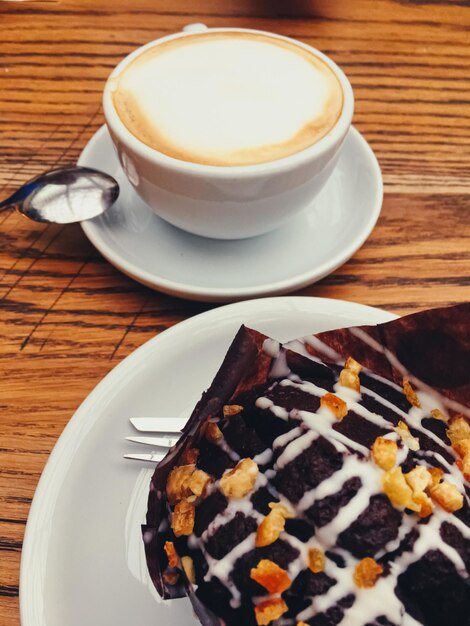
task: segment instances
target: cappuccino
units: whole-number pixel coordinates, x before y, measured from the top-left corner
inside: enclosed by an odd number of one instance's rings
[[[260,33],[216,31],[179,37],[158,43],[131,60],[118,75],[110,80],[114,107],[121,121],[137,139],[159,152],[182,161],[217,166],[238,166],[270,162],[306,149],[320,140],[334,127],[342,112],[344,96],[340,81],[328,64],[312,52],[293,42]]]

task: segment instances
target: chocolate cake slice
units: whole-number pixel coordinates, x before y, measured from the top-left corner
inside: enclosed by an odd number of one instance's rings
[[[165,599],[188,595],[203,626],[253,626],[273,623],[288,626],[470,626],[470,332],[470,306],[464,305],[417,314],[374,327],[359,327],[318,334],[284,345],[244,326],[238,332],[215,379],[197,405],[180,441],[158,466],[151,481],[147,517],[143,535],[149,571],[156,588]]]

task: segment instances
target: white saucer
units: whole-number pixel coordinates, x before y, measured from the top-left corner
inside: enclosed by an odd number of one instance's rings
[[[84,401],[64,430],[49,459],[39,482],[29,514],[22,551],[20,579],[20,609],[22,626],[196,626],[189,602],[185,600],[162,602],[155,592],[147,571],[140,527],[145,518],[149,483],[153,468],[148,464],[126,461],[121,457],[127,452],[149,452],[124,439],[133,432],[128,418],[133,415],[187,415],[214,376],[233,337],[242,322],[283,342],[309,333],[358,324],[374,324],[390,320],[396,316],[382,310],[339,300],[305,297],[283,297],[248,301],[217,308],[186,320],[161,333],[136,350],[109,373]]]
[[[107,129],[102,126],[81,153],[79,164],[96,168],[111,174],[118,180],[121,191],[117,203],[104,215],[81,224],[85,234],[106,259],[128,276],[154,289],[173,295],[196,300],[223,302],[291,292],[319,280],[346,262],[366,240],[378,219],[383,199],[383,186],[379,165],[369,145],[356,129],[351,128],[335,171],[324,189],[309,210],[294,218],[280,229],[262,236],[243,240],[223,241],[199,237],[177,229],[156,216],[136,194],[121,169]]]

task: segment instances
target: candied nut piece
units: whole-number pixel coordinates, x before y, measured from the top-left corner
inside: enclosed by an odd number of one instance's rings
[[[384,473],[382,477],[382,487],[385,494],[389,499],[393,506],[397,508],[407,508],[416,512],[419,512],[420,506],[413,501],[413,492],[411,488],[408,484],[402,472],[401,467],[396,467]]]
[[[358,588],[370,588],[374,587],[379,577],[383,572],[383,567],[372,558],[367,557],[364,558],[356,565],[353,577],[355,583]]]
[[[466,456],[470,455],[470,438],[467,439],[463,439],[459,440],[453,445],[453,448],[463,460]]]
[[[223,494],[228,498],[240,499],[247,495],[253,488],[257,479],[259,470],[257,465],[250,457],[240,460],[234,468],[224,473],[220,481],[220,488]]]
[[[431,476],[432,481],[431,486],[433,487],[439,484],[443,477],[444,473],[442,469],[440,468],[428,468],[428,471]]]
[[[192,493],[197,496],[202,496],[207,486],[211,482],[211,477],[207,473],[202,470],[196,469],[190,477],[189,482],[189,487]]]
[[[403,378],[403,390],[406,397],[408,401],[411,405],[420,408],[421,404],[416,392],[413,388],[408,378]]]
[[[418,513],[421,518],[429,517],[433,510],[433,503],[425,491],[433,485],[433,477],[430,471],[425,466],[417,466],[404,475],[406,481],[411,488],[413,492],[412,498],[414,503],[419,506]]]
[[[423,492],[413,493],[413,500],[420,508],[418,512],[420,518],[425,518],[429,516],[433,512],[434,508],[431,498],[427,494]]]
[[[182,457],[183,462],[186,464],[196,464],[197,461],[199,456],[199,449],[197,448],[193,448],[189,447],[184,450]]]
[[[308,553],[308,566],[311,571],[316,574],[324,571],[326,562],[325,554],[320,550],[316,548],[311,548]]]
[[[447,422],[447,417],[441,410],[436,408],[430,411],[430,415],[434,418],[439,420]]]
[[[255,606],[255,615],[258,626],[267,626],[271,622],[280,618],[284,613],[288,611],[288,606],[282,598],[272,598],[263,602],[262,602]]]
[[[239,405],[225,405],[223,408],[223,413],[224,417],[230,417],[234,415],[236,415],[242,412],[243,408],[243,406]]]
[[[190,535],[193,530],[195,518],[195,504],[184,499],[178,502],[177,502],[173,511],[171,519],[171,526],[176,537]]]
[[[360,380],[358,374],[346,368],[340,371],[339,381],[342,386],[350,388],[358,392],[360,391]]]
[[[279,537],[285,526],[285,520],[294,517],[293,513],[286,507],[280,503],[273,503],[269,503],[270,512],[262,521],[257,530],[255,543],[256,547],[263,547],[274,543]]]
[[[443,482],[430,489],[430,496],[443,509],[448,512],[454,512],[462,508],[464,503],[463,495],[460,493],[455,485],[444,480]]]
[[[470,481],[470,421],[462,415],[451,417],[447,434],[452,444],[453,448],[461,458],[455,462],[463,474],[466,480]]]
[[[268,559],[261,559],[256,568],[252,568],[250,572],[250,577],[265,588],[271,593],[281,593],[286,590],[291,586],[291,580],[287,572],[272,561]]]
[[[349,356],[346,361],[344,367],[352,372],[356,374],[359,374],[363,366],[350,356]]]
[[[449,429],[447,430],[447,434],[453,446],[458,441],[466,439],[470,439],[470,421],[462,415],[456,415],[450,419],[449,424]]]
[[[212,443],[215,443],[223,438],[223,434],[218,425],[214,422],[207,422],[205,428],[205,435],[206,439]]]
[[[377,466],[386,471],[390,470],[395,466],[396,462],[398,447],[395,441],[379,436],[374,442],[371,449],[371,455],[374,462]]]
[[[412,489],[414,493],[423,492],[430,486],[432,485],[432,476],[426,467],[422,466],[417,466],[411,470],[411,471],[404,475],[407,483]]]
[[[189,480],[195,470],[194,465],[183,465],[172,468],[167,480],[166,492],[170,505],[174,504],[183,498],[191,495],[191,490],[189,486]]]
[[[346,416],[348,412],[348,408],[346,402],[334,394],[330,393],[325,393],[320,399],[320,406],[329,409],[334,415],[338,420],[342,420]]]
[[[453,446],[454,449],[460,457],[456,462],[457,465],[464,475],[464,476],[470,483],[470,438],[466,439],[462,439],[457,441]]]
[[[169,541],[167,541],[164,545],[164,549],[168,558],[168,562],[169,566],[173,568],[178,567],[179,562],[179,558],[177,553],[176,552],[175,547],[173,542]]]
[[[395,432],[399,435],[403,442],[407,445],[410,450],[415,451],[419,450],[420,446],[419,439],[413,436],[410,431],[408,426],[405,422],[400,420],[395,428]]]
[[[195,573],[194,563],[191,557],[187,556],[183,556],[181,559],[182,566],[188,580],[191,584],[195,584],[196,580]]]

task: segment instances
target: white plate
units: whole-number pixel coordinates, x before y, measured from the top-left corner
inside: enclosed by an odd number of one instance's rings
[[[140,347],[107,375],[83,403],[68,424],[55,447],[39,482],[28,519],[21,562],[20,605],[22,626],[148,626],[155,623],[164,626],[189,626],[196,624],[187,600],[161,603],[148,578],[139,528],[145,516],[147,492],[152,469],[148,465],[123,460],[122,455],[127,451],[139,451],[139,447],[124,440],[133,431],[127,419],[133,415],[187,415],[203,391],[210,383],[236,331],[242,322],[283,341],[306,334],[343,326],[387,321],[396,317],[382,310],[343,301],[315,298],[285,297],[249,301],[218,308],[194,317],[167,330]]]
[[[366,240],[378,219],[383,199],[383,188],[380,168],[370,147],[357,130],[351,128],[335,171],[323,190],[309,210],[294,218],[283,227],[266,235],[245,240],[223,241],[199,237],[177,229],[159,218],[138,197],[122,171],[106,128],[102,127],[85,147],[78,164],[100,169],[114,176],[120,184],[120,198],[106,214],[82,224],[85,234],[102,255],[125,274],[150,287],[169,294],[196,300],[222,302],[285,293],[301,288],[322,278],[346,262]]]

